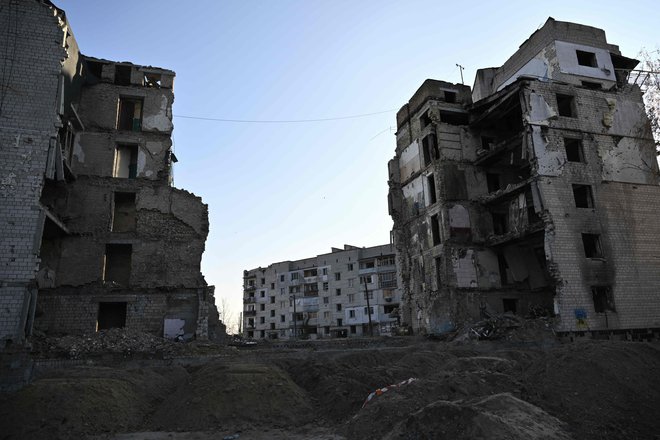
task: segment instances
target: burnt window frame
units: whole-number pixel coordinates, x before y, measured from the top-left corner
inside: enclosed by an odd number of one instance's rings
[[[557,111],[558,115],[562,117],[573,118],[577,118],[577,108],[574,95],[567,94],[563,93],[556,93]]]
[[[572,184],[571,187],[572,187],[574,202],[576,208],[585,209],[594,209],[595,205],[594,204],[593,190],[591,185],[585,184]],[[583,191],[586,192],[583,194],[579,194]]]
[[[594,307],[595,313],[599,313],[616,312],[616,309],[612,289],[610,285],[598,285],[594,286],[591,286],[592,299]]]
[[[440,230],[439,215],[435,214],[430,217],[431,228],[431,232],[432,246],[436,246],[441,244],[441,237]]]
[[[584,251],[585,257],[589,259],[604,259],[602,243],[600,234],[592,233],[581,233],[581,237]]]
[[[435,177],[433,173],[429,173],[426,177],[427,177],[427,182],[429,190],[429,204],[433,204],[437,203],[437,195]]]
[[[584,148],[583,142],[581,138],[564,137],[563,140],[564,144],[564,148],[566,156],[568,162],[577,163],[585,163]],[[576,157],[576,153],[578,160],[573,160],[577,158]]]

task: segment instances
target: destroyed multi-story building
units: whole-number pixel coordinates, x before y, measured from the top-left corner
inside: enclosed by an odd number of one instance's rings
[[[659,176],[654,143],[639,87],[628,79],[639,61],[623,56],[617,46],[607,43],[603,29],[549,19],[501,67],[478,70],[473,89],[463,85],[427,79],[397,115],[396,154],[389,164],[389,204],[403,297],[402,318],[419,331],[441,332],[489,314],[511,312],[523,315],[556,314],[558,332],[593,331],[634,331],[660,328],[660,223],[656,215],[660,200]]]
[[[0,104],[0,334],[1,348],[12,342],[21,343],[34,327],[51,332],[79,333],[113,327],[124,327],[172,337],[207,337],[216,316],[212,290],[199,271],[209,225],[207,207],[194,194],[172,187],[172,162],[176,162],[171,140],[174,71],[82,56],[64,12],[47,0],[5,1],[0,19],[4,51]]]
[[[249,338],[260,339],[290,339],[305,338],[314,339],[352,337],[371,335],[390,335],[399,323],[399,308],[401,296],[397,284],[394,245],[388,244],[364,248],[347,245],[342,249],[333,248],[330,253],[300,260],[274,263],[265,268],[258,268],[244,271],[244,303],[242,324],[244,335]]]

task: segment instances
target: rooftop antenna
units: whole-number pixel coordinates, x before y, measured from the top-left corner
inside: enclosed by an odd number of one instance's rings
[[[457,63],[456,62],[456,66],[459,67],[461,76],[461,84],[464,85],[463,73],[464,67],[461,65]]]

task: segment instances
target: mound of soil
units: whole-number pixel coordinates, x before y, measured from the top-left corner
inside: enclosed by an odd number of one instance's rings
[[[214,439],[240,434],[239,439],[437,439],[447,438],[566,439],[586,439],[655,438],[660,430],[660,343],[582,341],[570,344],[528,345],[509,340],[450,343],[410,338],[407,346],[340,349],[319,345],[312,348],[281,350],[257,348],[237,351],[230,357],[199,358],[186,367],[174,366],[133,369],[91,367],[56,370],[17,392],[0,396],[0,439],[100,438],[105,439]],[[366,398],[372,391],[413,377],[417,380],[374,397],[363,407]]]
[[[283,371],[276,367],[250,364],[230,364],[212,363],[192,371],[187,381],[180,383],[177,390],[166,398],[159,406],[150,424],[156,429],[176,431],[214,429],[230,425],[248,425],[268,420],[271,427],[290,426],[302,426],[312,420],[314,414],[307,395]]]
[[[181,377],[181,368],[161,369],[162,375],[156,370],[118,370],[107,368],[78,368],[56,371],[49,376],[36,381],[19,392],[15,393],[0,401],[0,414],[3,414],[1,425],[2,438],[15,439],[80,438],[84,432],[112,432],[138,429],[152,411],[153,406],[168,390],[168,386],[176,376]]]
[[[433,439],[452,439],[463,440],[482,439],[505,440],[570,440],[571,436],[566,431],[563,423],[542,410],[507,393],[490,396],[474,403],[436,401],[409,416],[405,421],[398,424],[395,429],[383,438],[387,440],[402,439],[420,440]]]

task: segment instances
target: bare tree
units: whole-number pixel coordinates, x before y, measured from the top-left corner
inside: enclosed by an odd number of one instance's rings
[[[660,49],[649,51],[643,48],[640,52],[638,56],[641,62],[638,68],[642,73],[635,78],[639,78],[638,82],[644,93],[644,100],[646,111],[651,123],[652,132],[656,145],[656,153],[660,156]]]
[[[236,313],[232,309],[229,300],[224,296],[219,297],[218,311],[220,319],[225,325],[229,333],[236,333],[238,325]]]

